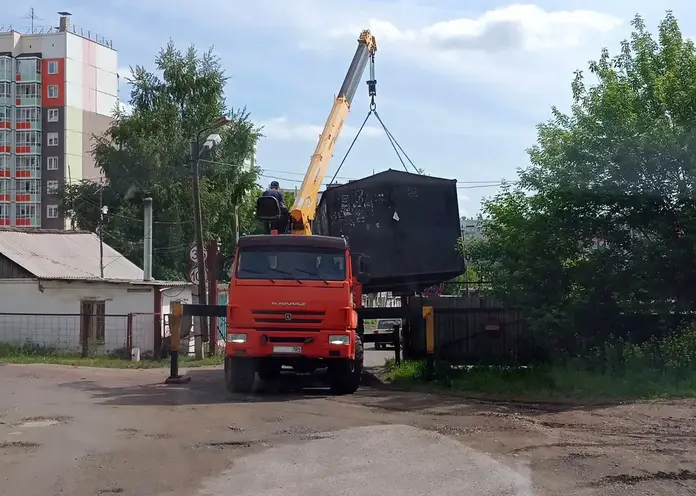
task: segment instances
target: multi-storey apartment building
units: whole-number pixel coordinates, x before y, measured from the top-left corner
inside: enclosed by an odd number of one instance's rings
[[[52,229],[66,229],[66,220],[59,209],[58,190],[62,184],[86,179],[99,181],[100,171],[95,168],[90,151],[92,147],[91,137],[106,130],[117,105],[118,83],[116,52],[107,41],[70,25],[69,13],[61,13],[59,27],[24,33],[11,30],[0,33],[0,226],[37,227]]]

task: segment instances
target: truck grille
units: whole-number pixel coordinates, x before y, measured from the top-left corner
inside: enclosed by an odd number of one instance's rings
[[[325,312],[319,311],[306,311],[260,310],[252,310],[252,314],[255,322],[265,324],[320,324],[324,321]]]

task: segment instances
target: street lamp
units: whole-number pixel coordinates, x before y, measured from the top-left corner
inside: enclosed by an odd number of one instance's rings
[[[196,249],[196,260],[198,275],[198,282],[199,304],[203,305],[207,305],[206,281],[206,274],[204,258],[203,232],[201,206],[200,199],[199,166],[200,159],[203,152],[206,148],[212,149],[220,144],[222,138],[217,134],[207,134],[213,131],[227,125],[231,122],[227,117],[222,116],[215,121],[199,131],[196,135],[195,139],[190,142],[194,219],[194,225]],[[202,342],[207,342],[209,335],[207,327],[207,317],[201,317],[201,338]],[[202,135],[208,135],[204,142],[201,144]]]

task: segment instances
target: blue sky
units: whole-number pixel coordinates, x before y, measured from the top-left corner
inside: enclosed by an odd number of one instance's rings
[[[213,46],[231,77],[227,92],[229,105],[247,107],[266,135],[259,145],[258,162],[264,170],[264,183],[276,177],[283,187],[299,186],[321,129],[356,48],[356,39],[361,29],[370,28],[377,37],[378,110],[388,128],[419,167],[432,175],[458,179],[461,215],[477,214],[481,198],[495,194],[500,179],[515,180],[517,168],[527,163],[526,148],[535,142],[535,124],[548,118],[551,104],[565,109],[570,103],[569,86],[574,69],[583,68],[606,46],[613,52],[630,31],[629,23],[635,12],[641,13],[653,30],[668,8],[674,10],[686,35],[696,34],[695,5],[684,0],[666,1],[545,0],[534,3],[512,3],[503,1],[405,0],[257,0],[253,1],[109,0],[104,2],[35,0],[32,4],[42,24],[57,24],[57,10],[72,11],[74,24],[113,39],[124,75],[129,65],[151,65],[157,51],[171,38],[183,49],[191,43],[203,49]],[[375,126],[362,135],[338,176],[352,179],[401,166],[385,136]],[[359,87],[348,122],[341,137],[328,177],[332,175],[368,110],[367,87]],[[28,6],[15,1],[4,7],[0,23],[29,27]]]

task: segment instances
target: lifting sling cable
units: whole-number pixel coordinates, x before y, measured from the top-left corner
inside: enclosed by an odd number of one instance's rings
[[[337,176],[370,117],[373,113],[380,124],[405,171],[410,172],[402,156],[405,157],[408,162],[413,168],[418,175],[422,172],[416,167],[414,163],[386,126],[377,112],[375,99],[376,93],[376,81],[374,75],[374,59],[370,60],[370,73],[371,79],[367,82],[369,91],[369,95],[371,99],[370,104],[370,108],[362,124],[358,130],[348,149],[344,155],[336,171],[328,185],[333,184]]]

